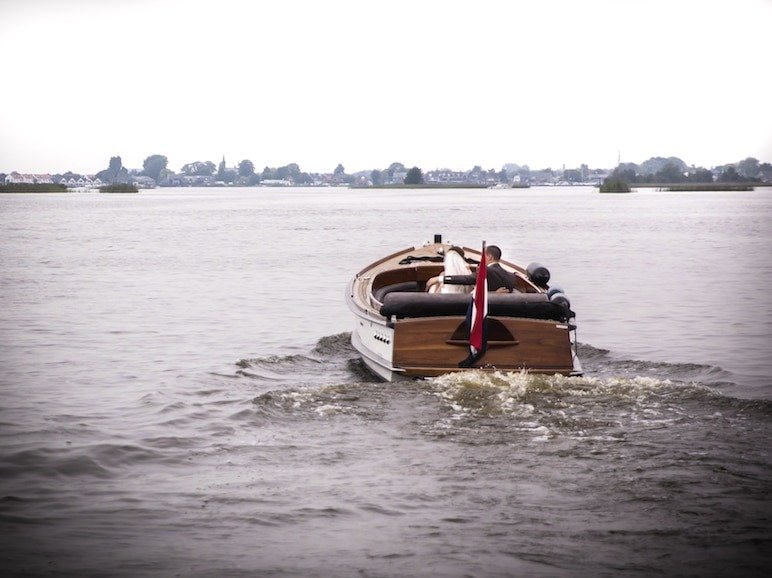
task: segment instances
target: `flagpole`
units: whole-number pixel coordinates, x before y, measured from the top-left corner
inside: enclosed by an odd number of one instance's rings
[[[480,263],[477,271],[475,287],[470,305],[469,320],[469,340],[470,354],[466,359],[459,363],[459,367],[470,367],[483,356],[487,348],[485,327],[488,307],[486,244],[483,240]]]

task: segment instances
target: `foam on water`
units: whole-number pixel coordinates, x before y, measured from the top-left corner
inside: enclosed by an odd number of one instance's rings
[[[730,374],[718,367],[705,365],[655,362],[614,358],[605,350],[581,343],[580,350],[586,372],[580,378],[558,375],[532,374],[525,370],[517,372],[496,372],[471,371],[447,374],[436,378],[382,384],[367,370],[350,343],[350,333],[341,333],[320,338],[311,353],[238,360],[236,376],[246,377],[266,386],[263,393],[254,399],[254,405],[301,411],[311,410],[320,415],[363,411],[356,406],[368,396],[372,399],[411,390],[430,394],[440,399],[453,412],[449,419],[458,420],[464,417],[528,417],[538,411],[543,413],[581,411],[589,407],[595,412],[625,409],[638,419],[651,421],[662,412],[663,405],[672,411],[679,401],[697,400],[712,406],[728,405],[767,408],[771,405],[763,400],[739,400],[720,391]],[[699,379],[709,376],[707,384]]]
[[[558,375],[531,374],[524,370],[519,372],[487,372],[477,371],[447,374],[430,380],[440,397],[474,412],[492,415],[499,413],[510,413],[519,406],[532,407],[534,402],[538,400],[542,406],[550,407],[559,406],[571,407],[584,401],[576,398],[589,398],[602,399],[609,403],[625,402],[642,404],[656,397],[704,395],[719,395],[705,385],[694,383],[677,383],[671,380],[644,376],[599,378],[588,375],[580,377],[570,377]]]
[[[313,414],[323,417],[328,417],[335,414],[344,414],[363,413],[358,403],[361,399],[355,385],[335,385],[300,389],[273,390],[257,396],[253,401],[259,412],[275,413],[278,411],[284,414],[301,415],[308,417],[308,414]]]

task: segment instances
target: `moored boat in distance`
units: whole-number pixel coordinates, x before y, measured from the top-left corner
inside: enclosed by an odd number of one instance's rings
[[[426,293],[427,281],[443,273],[443,258],[452,245],[442,242],[441,236],[435,235],[434,241],[419,247],[409,247],[378,260],[362,269],[347,285],[346,303],[355,316],[351,338],[352,344],[372,372],[386,381],[402,378],[427,377],[467,370],[458,366],[469,356],[469,327],[467,316],[472,296],[467,293]],[[487,351],[470,369],[489,371],[527,371],[533,373],[579,375],[583,372],[576,351],[576,323],[569,301],[560,289],[548,285],[550,275],[546,268],[534,263],[525,268],[501,259],[501,267],[515,275],[515,290],[507,293],[488,292]],[[466,261],[473,266],[479,263],[481,250],[463,247]]]

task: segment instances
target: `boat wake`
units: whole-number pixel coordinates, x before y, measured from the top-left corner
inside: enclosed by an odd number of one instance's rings
[[[321,338],[310,353],[239,360],[237,375],[264,382],[253,402],[259,414],[315,418],[329,418],[336,415],[381,416],[387,403],[398,397],[409,399],[417,395],[422,405],[432,398],[438,414],[427,421],[427,431],[438,433],[463,430],[464,424],[478,428],[482,420],[495,420],[500,428],[502,420],[538,440],[564,435],[581,438],[599,429],[607,436],[623,438],[635,424],[656,427],[686,419],[708,418],[723,411],[745,409],[772,416],[772,403],[756,400],[740,400],[722,393],[719,386],[729,382],[730,374],[718,367],[694,364],[674,364],[613,358],[609,351],[582,344],[578,349],[587,373],[580,377],[509,372],[468,371],[431,378],[383,384],[369,373],[350,344],[350,334],[342,333]]]
[[[718,388],[728,385],[734,385],[731,373],[717,366],[688,363],[672,363],[641,360],[622,359],[614,357],[609,350],[596,348],[590,345],[579,343],[578,348],[578,354],[585,368],[587,374],[599,377],[613,377],[622,376],[626,377],[645,376],[681,382],[692,382]]]
[[[320,369],[322,361],[310,355],[293,354],[284,356],[273,355],[262,358],[248,359],[241,359],[235,364],[242,369],[236,371],[237,375],[254,379],[282,381],[292,377],[297,371],[311,371]]]
[[[459,411],[490,416],[511,413],[518,413],[524,408],[532,409],[535,405],[551,409],[566,409],[578,404],[597,404],[609,407],[623,407],[632,404],[643,404],[666,400],[721,397],[719,393],[704,385],[692,383],[678,383],[670,380],[644,376],[626,377],[622,376],[602,378],[589,376],[573,377],[530,374],[525,371],[517,372],[473,372],[449,374],[428,380],[438,397],[446,401]]]
[[[731,373],[717,366],[688,363],[673,363],[617,358],[608,350],[579,343],[578,353],[585,370],[585,378],[564,378],[561,382],[569,384],[596,383],[609,383],[611,387],[619,389],[621,383],[662,382],[681,384],[692,384],[715,388],[733,384]],[[300,375],[311,374],[317,376],[334,376],[358,382],[379,382],[360,361],[358,353],[351,344],[351,333],[345,332],[320,338],[310,352],[241,359],[235,363],[240,368],[236,372],[237,376],[270,381],[291,381]],[[470,372],[454,378],[452,373],[444,379],[468,380],[475,376],[485,376],[484,372]],[[541,382],[536,375],[528,377],[534,383]],[[510,373],[506,375],[528,375],[518,372]],[[554,381],[556,377],[546,376],[547,381]]]
[[[255,397],[253,403],[259,416],[268,417],[278,417],[303,420],[327,418],[346,415],[372,419],[382,416],[387,398],[384,391],[374,383],[347,383],[301,388],[279,389],[269,391]]]
[[[359,358],[357,353],[350,343],[350,332],[321,337],[310,353],[304,354],[274,355],[258,358],[243,358],[235,363],[240,369],[236,371],[236,376],[254,379],[259,381],[294,382],[300,380],[314,382],[320,380],[327,383],[333,380],[373,382],[378,381],[366,368]]]

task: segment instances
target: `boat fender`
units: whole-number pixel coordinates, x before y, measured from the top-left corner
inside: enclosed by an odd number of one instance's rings
[[[570,330],[576,330],[575,314],[571,309],[571,303],[567,296],[561,291],[559,292],[554,292],[549,298],[550,302],[557,304],[564,310],[567,322]]]
[[[551,299],[553,295],[557,294],[558,293],[565,293],[563,289],[561,287],[557,286],[552,286],[547,292],[547,297]]]
[[[564,293],[560,292],[556,292],[549,297],[550,301],[557,304],[562,306],[566,311],[570,311],[570,305],[571,307],[570,301]]]
[[[550,273],[548,269],[542,265],[534,262],[527,266],[526,271],[529,279],[538,286],[546,287],[550,277]]]

